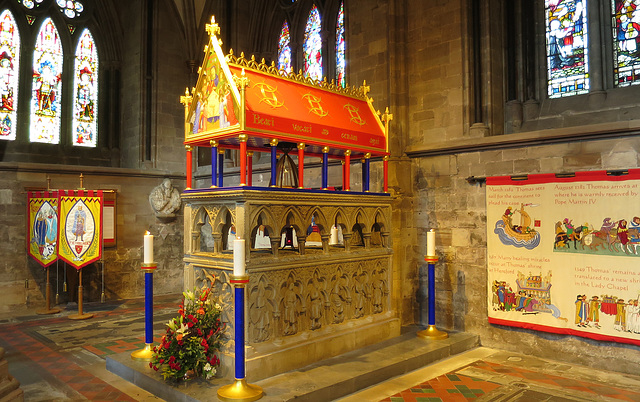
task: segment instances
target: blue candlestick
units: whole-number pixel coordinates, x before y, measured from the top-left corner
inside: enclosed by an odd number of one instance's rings
[[[154,263],[142,263],[142,269],[145,273],[145,348],[132,352],[131,355],[132,359],[143,361],[151,361],[153,353],[153,273],[158,266]]]
[[[448,338],[448,334],[446,332],[440,331],[436,328],[435,321],[435,264],[438,260],[438,256],[428,256],[424,258],[428,265],[428,328],[417,333],[418,337],[425,339],[439,340]]]
[[[148,345],[153,343],[153,278],[153,274],[150,270],[145,273],[145,341]]]
[[[244,287],[249,282],[247,274],[243,276],[231,276],[230,282],[235,288],[235,311],[234,315],[235,349],[235,379],[234,383],[220,387],[217,392],[218,398],[223,401],[237,401],[250,402],[260,399],[263,395],[263,391],[261,387],[246,382],[245,373],[245,343],[244,320],[245,316],[244,301]]]
[[[235,358],[235,375],[236,379],[245,379],[245,350],[244,343],[245,345],[244,322],[244,287],[236,287],[235,290]]]

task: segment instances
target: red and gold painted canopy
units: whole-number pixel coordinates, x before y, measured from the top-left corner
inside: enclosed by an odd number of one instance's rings
[[[307,147],[305,152],[321,154],[323,148],[328,147],[330,155],[338,156],[351,149],[353,155],[369,153],[373,156],[388,155],[387,127],[383,123],[390,116],[387,112],[381,118],[372,105],[372,99],[367,96],[368,86],[342,88],[326,81],[318,83],[294,73],[287,74],[271,66],[231,54],[224,57],[216,33],[220,32],[215,23],[207,26],[211,39],[205,50],[205,59],[199,71],[198,82],[191,95],[187,92],[181,99],[185,106],[185,145],[210,146],[211,141],[217,141],[220,147],[236,148],[240,134],[247,134],[248,149],[266,151],[271,140],[304,143]]]

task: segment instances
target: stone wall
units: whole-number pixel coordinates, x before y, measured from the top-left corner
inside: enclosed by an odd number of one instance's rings
[[[424,225],[425,219],[438,228],[437,249],[440,261],[436,266],[436,293],[437,325],[442,328],[479,334],[482,345],[597,367],[608,367],[617,371],[634,373],[640,360],[638,353],[631,353],[637,346],[595,341],[577,337],[551,334],[487,324],[486,210],[484,185],[467,183],[466,177],[477,177],[628,168],[640,167],[640,137],[623,139],[600,140],[477,152],[472,152],[414,159],[417,207],[415,212],[416,220]],[[425,228],[421,226],[419,245],[426,252]]]
[[[108,189],[116,191],[116,246],[104,248],[104,290],[106,301],[144,296],[144,276],[141,270],[143,237],[146,229],[155,235],[155,261],[159,264],[154,279],[154,294],[179,293],[182,289],[182,211],[174,222],[164,223],[157,220],[149,203],[148,196],[152,189],[161,183],[164,177],[171,177],[174,186],[180,190],[184,190],[184,178],[179,174],[166,174],[162,172],[143,172],[135,170],[108,168],[78,168],[53,165],[0,163],[0,219],[3,223],[3,229],[0,235],[0,291],[3,295],[0,305],[0,311],[10,311],[16,306],[23,305],[32,310],[43,308],[44,304],[46,270],[28,256],[26,247],[27,199],[26,188],[46,189],[46,176],[51,177],[51,188],[72,189],[79,187],[79,173],[83,172],[85,189]],[[60,305],[72,301],[77,292],[77,274],[74,268],[67,269],[68,289],[64,291],[65,266],[63,262],[50,266],[53,305],[58,292]],[[102,288],[102,267],[99,262],[83,267],[84,302],[97,302],[101,300]]]
[[[397,253],[405,273],[403,278],[414,292],[412,303],[415,321],[427,325],[426,303],[419,304],[426,296],[426,267],[422,259],[426,251],[426,233],[429,228],[437,228],[437,253],[441,260],[436,266],[436,322],[440,329],[479,333],[482,345],[592,366],[606,367],[623,372],[635,372],[640,359],[634,346],[492,325],[487,320],[486,206],[484,185],[468,183],[466,177],[477,177],[635,168],[639,166],[640,139],[637,134],[637,122],[631,114],[621,115],[605,103],[602,110],[585,106],[585,96],[563,99],[564,109],[554,111],[557,117],[546,125],[541,123],[523,124],[529,131],[516,134],[490,136],[502,133],[502,128],[488,126],[487,137],[469,136],[468,111],[471,96],[469,64],[479,60],[470,60],[467,12],[471,2],[406,2],[389,0],[389,4],[398,9],[397,4],[404,4],[408,41],[407,59],[410,85],[405,123],[392,121],[392,135],[399,135],[406,141],[402,150],[411,158],[411,182],[408,188],[401,186],[395,189],[411,213],[410,219],[393,219],[393,227],[401,229],[392,236],[394,244],[406,244],[407,255],[404,259]],[[483,65],[499,65],[503,48],[493,48],[483,51]],[[485,115],[504,114],[504,103],[498,104],[484,94]],[[500,5],[498,1],[489,2],[482,21],[485,27],[490,25],[491,8]],[[612,102],[625,96],[627,108],[638,99],[626,93],[611,95]],[[502,44],[499,38],[484,30],[483,43]],[[391,95],[392,114],[406,106]],[[500,77],[483,75],[483,84]],[[403,159],[391,159],[400,167]],[[359,13],[364,19],[369,11],[363,10]],[[409,235],[412,230],[416,232],[414,240]],[[408,134],[401,131],[408,125]]]

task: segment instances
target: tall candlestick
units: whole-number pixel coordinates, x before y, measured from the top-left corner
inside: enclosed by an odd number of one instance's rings
[[[150,234],[151,233],[147,231],[144,236],[144,261],[142,261],[146,264],[153,263],[153,242],[154,236]]]
[[[434,229],[431,229],[427,234],[427,256],[434,256],[436,255],[435,250],[435,233]]]
[[[245,276],[245,240],[243,239],[236,238],[233,243],[234,255],[234,261],[233,272],[234,276]]]

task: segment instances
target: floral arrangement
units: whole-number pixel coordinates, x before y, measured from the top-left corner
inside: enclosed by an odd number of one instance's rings
[[[215,303],[209,298],[211,291],[211,286],[200,291],[195,290],[183,292],[183,298],[178,311],[179,315],[168,322],[166,332],[161,339],[160,345],[154,347],[150,367],[156,371],[160,370],[165,380],[170,379],[174,380],[189,379],[200,376],[208,379],[216,375],[216,368],[220,362],[216,354],[220,347],[224,326],[220,320],[221,308],[219,304]]]

